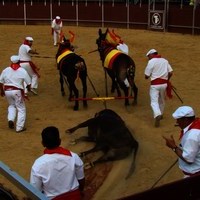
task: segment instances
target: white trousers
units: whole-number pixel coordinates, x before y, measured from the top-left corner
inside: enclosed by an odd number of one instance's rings
[[[38,87],[38,78],[37,74],[33,71],[29,63],[28,62],[26,63],[20,63],[20,66],[25,69],[31,78],[31,88],[33,88],[37,89]],[[24,87],[25,93],[27,93],[27,89],[26,88],[27,84],[25,83],[24,82]]]
[[[150,95],[151,105],[153,112],[154,118],[155,118],[159,115],[163,115],[164,110],[165,106],[165,99],[167,84],[162,84],[158,85],[151,85],[150,88]]]
[[[54,45],[57,45],[58,42],[60,42],[60,35],[61,31],[59,30],[56,31],[58,32],[54,31],[53,33]]]
[[[7,115],[8,121],[12,120],[11,121],[15,122],[15,118],[16,120],[16,131],[19,131],[23,129],[25,124],[26,116],[26,109],[24,100],[22,96],[22,94],[20,90],[8,90],[10,91],[5,91],[5,96],[7,100],[9,105],[8,108],[8,117]],[[17,120],[16,118],[17,116]]]

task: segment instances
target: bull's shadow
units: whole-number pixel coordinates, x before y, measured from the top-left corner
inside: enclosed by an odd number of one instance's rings
[[[71,134],[80,128],[88,127],[88,136],[83,136],[77,139],[76,138],[76,143],[80,141],[94,142],[95,146],[91,149],[80,153],[81,158],[82,157],[91,153],[99,151],[103,151],[103,155],[94,161],[89,163],[85,163],[86,168],[94,166],[98,163],[101,163],[111,161],[120,160],[126,158],[129,154],[133,153],[133,158],[129,172],[126,178],[127,178],[134,172],[135,166],[135,160],[138,148],[138,142],[134,138],[129,130],[126,126],[125,122],[122,119],[117,113],[109,109],[105,109],[97,113],[96,113],[94,117],[87,120],[83,122],[72,128],[66,130],[66,134],[67,133]]]

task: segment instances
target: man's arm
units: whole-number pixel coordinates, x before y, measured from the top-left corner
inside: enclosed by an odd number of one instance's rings
[[[162,137],[164,138],[166,142],[166,146],[167,146],[173,150],[179,158],[180,158],[184,161],[189,164],[191,164],[191,162],[188,162],[182,155],[183,151],[177,146],[174,139],[172,135],[170,136],[172,137],[168,138],[164,136]]]
[[[145,79],[147,79],[151,76],[145,75]]]
[[[168,79],[169,81],[172,76],[174,74],[171,72],[169,72],[168,75]]]
[[[32,185],[40,191],[42,192],[43,188],[42,190],[42,183],[41,178],[37,176],[37,173],[36,175],[34,168],[33,170],[33,166],[31,170],[30,180],[30,184]]]
[[[33,49],[29,50],[29,52],[27,53],[34,54],[40,54],[35,50],[31,50]]]
[[[0,88],[1,96],[4,97],[5,96],[4,87],[3,89],[3,85],[4,84],[0,83]]]
[[[85,184],[85,178],[78,180],[79,184],[79,188],[81,192],[84,190]]]

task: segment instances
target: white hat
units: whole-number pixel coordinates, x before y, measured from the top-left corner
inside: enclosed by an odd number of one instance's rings
[[[195,116],[195,114],[193,108],[189,106],[182,106],[178,108],[172,115],[174,119],[178,119],[184,117],[191,117]]]
[[[14,63],[18,63],[20,59],[21,58],[17,55],[14,55],[10,57],[11,62]]]
[[[148,51],[146,55],[148,58],[149,55],[157,52],[157,50],[153,49],[152,49]]]
[[[28,41],[34,41],[33,38],[28,36],[29,37],[24,38]]]
[[[59,19],[57,20],[61,19],[60,16],[56,16],[56,19]]]

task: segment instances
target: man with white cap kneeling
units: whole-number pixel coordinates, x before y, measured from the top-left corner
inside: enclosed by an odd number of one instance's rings
[[[10,129],[14,129],[14,123],[17,116],[16,127],[16,132],[19,133],[26,130],[25,126],[26,116],[26,112],[23,82],[26,82],[27,86],[27,88],[30,92],[31,80],[31,79],[25,69],[21,68],[19,64],[20,60],[19,56],[15,55],[14,55],[10,57],[11,63],[11,65],[3,70],[0,76],[0,86],[1,96],[3,97],[5,96],[7,100],[9,105],[8,108],[8,117],[7,115],[8,121],[8,125]]]
[[[200,119],[195,117],[195,114],[193,108],[189,106],[180,106],[172,115],[174,119],[176,119],[177,124],[182,130],[180,136],[180,144],[177,146],[175,141],[172,135],[168,138],[163,136],[166,142],[166,145],[174,151],[179,158],[179,167],[182,171],[184,173],[184,177],[189,177],[200,174]]]

